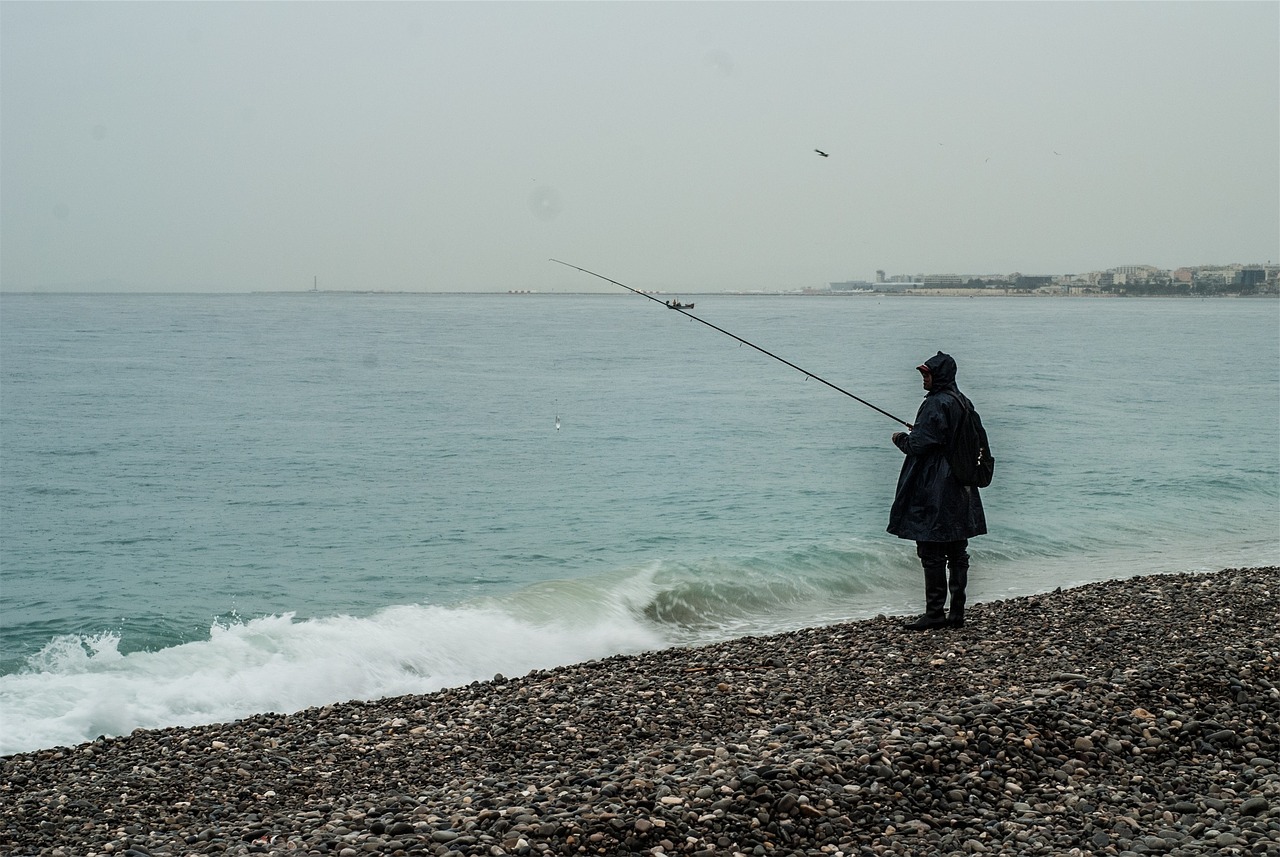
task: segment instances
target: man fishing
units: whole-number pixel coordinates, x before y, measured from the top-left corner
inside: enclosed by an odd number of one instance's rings
[[[909,433],[899,431],[891,436],[894,443],[906,456],[900,473],[887,531],[901,538],[915,540],[925,575],[925,612],[903,626],[911,631],[963,626],[969,556],[966,549],[969,538],[987,533],[983,507],[976,486],[962,484],[953,473],[945,452],[959,422],[971,404],[956,387],[957,365],[952,357],[940,351],[918,367],[926,394]],[[946,613],[948,590],[950,594],[950,614]]]
[[[894,433],[893,442],[906,454],[890,516],[888,532],[917,542],[917,551],[926,572],[926,613],[905,626],[914,630],[963,625],[969,556],[966,551],[968,538],[986,533],[985,519],[976,484],[989,485],[994,465],[980,421],[974,413],[971,420],[962,420],[973,406],[955,386],[956,364],[950,356],[940,352],[919,367],[927,394],[913,425],[821,377],[670,302],[665,305],[812,378],[909,428],[910,433]],[[963,484],[951,470],[946,451],[963,422],[967,428],[975,425],[981,445],[972,458],[958,458],[982,477]],[[659,304],[665,303],[658,298],[613,279],[557,259],[550,260],[619,286]],[[950,569],[951,614],[947,614],[948,564]]]

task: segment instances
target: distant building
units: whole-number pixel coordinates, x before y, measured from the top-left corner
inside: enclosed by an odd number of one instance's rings
[[[1266,270],[1260,267],[1247,267],[1240,270],[1238,284],[1244,288],[1249,289],[1253,289],[1263,285],[1266,281]]]
[[[960,275],[952,274],[936,274],[932,275],[926,275],[923,279],[923,286],[926,288],[957,288],[964,285],[964,280]]]

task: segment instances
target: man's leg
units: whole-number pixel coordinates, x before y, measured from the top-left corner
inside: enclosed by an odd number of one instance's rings
[[[924,630],[946,626],[948,621],[945,611],[947,595],[947,556],[945,543],[925,542],[917,542],[917,554],[921,560],[924,571],[926,612],[904,626],[911,630]]]
[[[950,574],[949,582],[950,598],[950,613],[948,618],[950,626],[959,628],[964,626],[964,613],[966,598],[967,577],[969,566],[969,556],[967,552],[967,540],[961,540],[947,544],[946,556]]]

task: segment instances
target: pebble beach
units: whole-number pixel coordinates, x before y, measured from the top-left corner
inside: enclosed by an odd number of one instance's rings
[[[1034,596],[971,605],[965,628],[912,633],[888,617],[698,647],[621,656],[415,696],[357,701],[215,725],[157,730],[4,757],[0,796],[0,852],[16,855],[339,855],[752,855],[1191,855],[1280,854],[1280,568],[1127,578]]]

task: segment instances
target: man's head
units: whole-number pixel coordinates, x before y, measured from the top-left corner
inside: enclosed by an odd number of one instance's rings
[[[924,389],[931,390],[950,388],[955,386],[955,381],[957,368],[954,359],[949,355],[940,351],[935,355],[916,368],[922,375]]]

